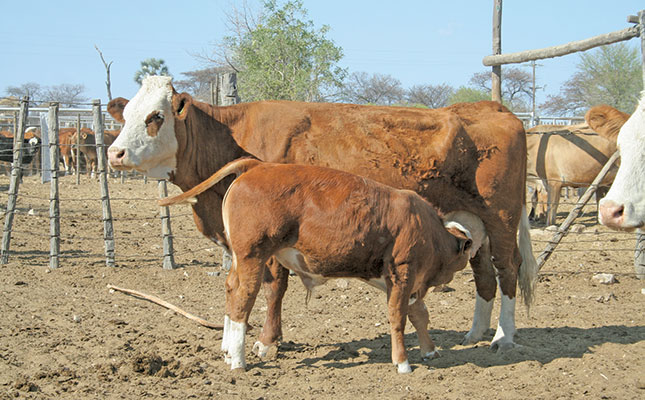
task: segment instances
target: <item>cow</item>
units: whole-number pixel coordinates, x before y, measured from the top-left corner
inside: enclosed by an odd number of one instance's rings
[[[193,199],[229,175],[238,175],[227,190],[222,206],[226,243],[232,255],[233,264],[226,281],[226,310],[222,346],[231,369],[246,368],[244,352],[247,325],[262,279],[266,263],[273,257],[300,277],[309,294],[314,287],[334,278],[357,278],[387,293],[388,318],[391,326],[392,360],[401,374],[411,372],[404,341],[406,318],[410,319],[417,332],[422,358],[427,359],[436,356],[435,346],[428,333],[428,313],[422,301],[429,287],[445,284],[452,280],[455,272],[463,269],[479,248],[471,248],[475,237],[478,244],[485,240],[484,224],[475,216],[473,226],[465,226],[455,221],[442,221],[433,206],[413,191],[393,188],[359,176],[324,167],[305,165],[265,163],[255,159],[246,158],[229,163],[202,183],[178,196],[159,201],[164,206],[186,202],[195,203]]]
[[[109,162],[116,170],[136,170],[151,177],[167,179],[185,191],[200,183],[228,162],[244,156],[254,157],[267,162],[308,164],[331,167],[362,176],[393,187],[415,191],[444,213],[463,210],[478,216],[484,223],[490,245],[488,250],[481,249],[471,261],[477,291],[473,324],[464,339],[464,344],[477,343],[489,327],[493,304],[498,283],[502,294],[500,319],[490,347],[501,350],[514,347],[516,290],[518,281],[526,305],[532,301],[538,266],[532,253],[528,219],[525,206],[526,162],[526,136],[521,121],[498,102],[463,103],[436,110],[344,104],[265,101],[218,107],[197,101],[187,94],[176,92],[169,77],[152,76],[145,79],[140,89],[131,101],[119,97],[108,102],[108,112],[123,125],[120,135],[108,149]],[[288,271],[272,258],[266,271],[264,289],[267,300],[267,318],[260,335],[260,342],[267,346],[277,343],[281,336],[281,302],[287,287]],[[221,209],[224,194],[231,181],[230,176],[207,191],[193,208],[194,219],[199,231],[226,249]]]
[[[617,142],[620,153],[621,163],[613,183],[607,194],[599,203],[599,219],[602,224],[613,229],[631,231],[637,229],[642,232],[645,225],[645,91],[643,91],[636,109],[620,128],[617,138]]]
[[[546,225],[555,225],[562,187],[571,187],[575,188],[586,187],[591,184],[607,161],[616,150],[615,143],[593,132],[587,123],[568,126],[556,125],[539,125],[527,130],[527,182],[536,186],[535,195],[543,187],[546,191]],[[616,172],[615,168],[606,175],[601,184],[607,186],[612,182]],[[603,191],[600,187],[597,198],[602,196]]]
[[[59,129],[59,154],[60,160],[63,164],[66,175],[77,173],[80,173],[76,169],[76,163],[77,151],[76,146],[77,140],[76,138],[77,128],[71,127]],[[81,132],[92,131],[88,128],[81,128]]]
[[[40,138],[34,135],[33,132],[25,132],[22,147],[22,158],[20,162],[23,168],[30,164],[38,153],[40,146]],[[14,138],[13,133],[6,131],[0,131],[0,161],[7,163],[13,163],[14,159]]]
[[[81,133],[79,143],[80,152],[83,154],[86,161],[87,171],[88,175],[93,177],[95,175],[98,161],[96,139],[95,134],[91,129],[84,128]],[[106,147],[112,144],[118,135],[120,131],[105,131],[103,136],[104,144]]]

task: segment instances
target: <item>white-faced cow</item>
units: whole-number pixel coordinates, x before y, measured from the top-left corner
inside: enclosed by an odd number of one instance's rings
[[[413,191],[395,189],[363,177],[319,166],[267,163],[247,158],[231,162],[202,183],[178,196],[162,200],[161,206],[188,202],[232,173],[238,176],[227,190],[222,206],[224,229],[227,245],[231,252],[233,264],[226,281],[226,310],[222,346],[232,369],[246,367],[244,352],[247,323],[263,278],[265,265],[272,256],[300,277],[308,292],[314,287],[334,278],[357,278],[386,292],[392,344],[392,361],[401,373],[411,372],[404,341],[405,324],[408,317],[417,331],[422,359],[436,356],[435,346],[428,333],[428,313],[422,301],[429,287],[449,283],[456,271],[463,269],[478,249],[471,249],[474,237],[479,244],[484,243],[485,234],[482,222],[475,215],[472,226],[465,226],[455,221],[442,221],[433,206]],[[256,346],[261,354],[267,351],[259,341]]]
[[[537,267],[532,253],[525,204],[526,164],[526,139],[522,123],[503,106],[495,102],[464,103],[434,110],[342,104],[265,101],[218,107],[196,101],[189,95],[176,93],[168,77],[153,76],[146,79],[132,101],[117,97],[108,104],[108,111],[124,125],[120,135],[108,150],[109,163],[116,169],[134,169],[153,177],[166,178],[185,191],[200,183],[227,163],[243,156],[251,156],[267,162],[305,164],[330,167],[369,178],[393,187],[415,191],[444,213],[462,209],[478,216],[483,222],[490,241],[490,251],[481,251],[470,261],[476,277],[477,297],[473,325],[463,341],[470,344],[479,341],[489,326],[498,281],[502,294],[501,312],[497,331],[491,344],[494,349],[514,346],[516,289],[519,276],[520,289],[528,305],[532,299]],[[267,318],[260,335],[260,342],[267,346],[276,343],[281,336],[281,302],[287,286],[288,272],[272,258],[264,275],[267,303]],[[195,222],[202,233],[216,242],[226,246],[221,211],[222,199],[231,180],[230,176],[202,194],[198,203],[193,206]]]
[[[642,231],[645,224],[645,91],[643,91],[637,108],[620,129],[617,140],[621,158],[621,163],[613,183],[607,195],[599,202],[599,218],[601,223],[613,229],[628,230],[638,229]]]

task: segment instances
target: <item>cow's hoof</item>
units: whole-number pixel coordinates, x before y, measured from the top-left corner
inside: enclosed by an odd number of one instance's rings
[[[494,351],[498,353],[503,353],[511,350],[515,348],[520,346],[513,342],[504,342],[499,341],[495,342],[492,342],[490,347],[492,351]]]
[[[398,372],[400,374],[412,373],[412,370],[407,359],[404,362],[397,364]]]
[[[260,358],[265,358],[267,355],[271,347],[271,345],[265,345],[259,341],[256,341],[253,347],[252,351]]]
[[[434,350],[435,351],[428,352],[421,356],[423,361],[427,361],[433,359],[442,357],[438,351]]]
[[[483,334],[478,335],[474,334],[471,334],[469,331],[464,337],[461,343],[461,345],[465,346],[475,344],[482,340]]]

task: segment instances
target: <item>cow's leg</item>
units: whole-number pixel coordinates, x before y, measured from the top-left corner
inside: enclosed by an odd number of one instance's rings
[[[465,336],[462,342],[463,345],[473,344],[482,340],[484,334],[490,327],[490,323],[492,311],[496,294],[497,284],[496,274],[491,259],[490,243],[488,240],[483,243],[475,257],[469,261],[473,270],[476,289],[476,300],[472,325],[470,330]]]
[[[408,286],[408,281],[413,281],[414,277],[409,276],[410,267],[406,264],[395,266],[396,269],[386,281],[387,288],[388,318],[390,324],[391,334],[391,355],[393,364],[397,365],[398,373],[407,373],[411,372],[404,341],[404,334],[407,317],[408,303],[412,292]]]
[[[559,182],[550,182],[548,186],[547,215],[547,226],[555,225],[556,221],[557,214],[557,210],[561,194],[562,184]]]
[[[416,330],[419,343],[421,356],[423,360],[439,357],[439,354],[436,350],[435,345],[428,332],[429,315],[426,307],[422,299],[422,296],[419,296],[414,303],[411,304],[408,309],[408,318]]]
[[[222,349],[227,352],[226,362],[230,364],[232,369],[244,369],[246,365],[244,353],[245,343],[245,336],[249,317],[261,284],[264,267],[264,262],[257,259],[246,258],[239,261],[234,255],[233,260],[234,264],[226,280],[226,307],[225,328],[222,340]]]
[[[517,282],[519,268],[521,261],[521,257],[515,241],[515,235],[503,234],[494,236],[494,232],[491,232],[491,250],[496,268],[498,281],[501,293],[501,309],[496,332],[491,344],[492,349],[497,349],[501,351],[514,347],[515,321],[515,310]]]
[[[263,289],[266,297],[267,309],[266,318],[258,341],[254,345],[253,350],[260,358],[265,357],[272,345],[276,345],[282,336],[281,323],[281,311],[283,298],[288,286],[288,278],[289,274],[287,269],[281,266],[275,257],[271,257],[267,264],[267,269],[265,267]]]

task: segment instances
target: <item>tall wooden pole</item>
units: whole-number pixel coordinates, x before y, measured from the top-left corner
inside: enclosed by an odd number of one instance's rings
[[[101,103],[98,99],[92,101],[93,107],[93,122],[95,133],[95,139],[99,172],[99,177],[101,189],[101,196],[103,212],[104,236],[105,247],[106,265],[110,267],[115,267],[115,247],[113,221],[111,211],[107,174],[107,163],[104,145],[104,132]]]
[[[59,267],[60,241],[60,218],[59,195],[58,169],[59,157],[59,118],[59,103],[50,103],[47,120],[50,169],[50,175],[51,179],[50,184],[49,214],[50,220],[50,268],[54,269]]]
[[[634,259],[634,266],[636,274],[639,279],[645,279],[645,233],[638,232],[637,236]],[[639,24],[639,28],[641,43],[642,64],[643,78],[643,83],[645,88],[645,10],[641,10],[638,14]]]
[[[14,145],[13,160],[8,198],[2,242],[2,246],[0,250],[0,264],[8,264],[12,225],[16,206],[20,180],[22,173],[22,157],[24,138],[24,134],[28,115],[29,97],[25,96],[21,101],[19,115],[18,127],[14,136]]]
[[[501,32],[502,10],[502,0],[494,0],[493,21],[493,36],[492,40],[493,46],[492,50],[494,55],[498,55],[501,54]],[[501,88],[501,65],[496,65],[492,67],[492,74],[491,99],[500,103],[502,103]]]
[[[175,269],[176,267],[174,259],[174,254],[173,239],[171,227],[169,206],[160,207],[161,220],[162,226],[163,254],[163,269]],[[160,198],[165,198],[168,194],[166,180],[159,180],[158,186]]]

